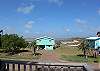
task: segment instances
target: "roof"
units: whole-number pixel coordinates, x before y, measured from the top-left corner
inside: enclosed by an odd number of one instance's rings
[[[44,39],[45,38],[54,40],[55,39],[47,36],[43,36],[43,37],[36,38],[36,40],[40,39]]]
[[[92,40],[96,40],[100,39],[100,37],[90,37],[85,39]]]
[[[100,32],[97,32],[97,35],[100,34]]]

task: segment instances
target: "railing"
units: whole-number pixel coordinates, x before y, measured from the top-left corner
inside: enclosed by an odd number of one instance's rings
[[[87,65],[83,64],[75,64],[71,63],[73,64],[67,63],[41,63],[30,61],[21,61],[7,60],[0,60],[0,71],[92,71]]]

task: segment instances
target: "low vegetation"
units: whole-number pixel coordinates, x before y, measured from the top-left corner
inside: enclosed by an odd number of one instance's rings
[[[74,62],[81,62],[94,63],[95,60],[96,63],[100,61],[100,57],[97,57],[96,59],[90,56],[86,57],[88,58],[86,60],[83,56],[73,55],[75,56],[71,55],[69,56],[65,55],[62,55],[61,58],[62,60]]]
[[[94,63],[94,61],[99,62],[100,60],[100,56],[97,56],[97,58],[95,58],[91,55],[87,55],[87,58],[84,57],[84,54],[82,50],[81,50],[77,47],[69,47],[65,45],[61,45],[61,47],[55,50],[56,54],[58,54],[61,60],[75,62],[83,62]]]
[[[26,40],[22,38],[24,37],[20,37],[16,34],[4,34],[6,35],[2,35],[1,40],[1,44],[0,49],[2,49],[2,51],[10,54],[14,54],[19,52],[20,50],[20,49],[24,48],[23,49],[27,47],[28,43],[25,41]]]
[[[19,36],[15,34],[12,34],[8,35],[10,34],[6,34],[2,36],[2,46],[0,48],[0,58],[3,59],[22,59],[26,60],[39,59],[41,57],[41,53],[37,53],[36,50],[36,43],[34,40],[33,42],[29,44],[29,43],[25,41],[26,40],[22,38],[24,37],[19,37]],[[55,48],[56,47],[54,50],[54,53],[58,56],[59,60],[69,61],[74,62],[87,62],[91,63],[95,61],[100,61],[100,56],[97,56],[97,58],[95,58],[91,55],[87,55],[87,52],[89,52],[89,50],[91,49],[87,48],[87,43],[82,42],[79,47],[72,47],[62,44],[60,43],[62,42],[56,42]],[[85,55],[85,59],[84,57]],[[87,56],[87,59],[86,57]]]

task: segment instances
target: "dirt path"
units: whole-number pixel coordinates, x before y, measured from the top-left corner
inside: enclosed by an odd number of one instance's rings
[[[100,63],[92,63],[94,64],[89,64],[93,70],[94,69],[96,71],[100,71]]]
[[[42,53],[40,60],[42,61],[51,62],[60,62],[59,57],[58,59],[57,53],[56,55],[54,51],[48,51],[44,50],[40,52]]]
[[[76,63],[74,62],[66,61],[60,60],[58,55],[53,51],[48,51],[45,50],[41,51],[42,55],[40,59],[39,58],[40,62],[48,62],[52,63],[54,62],[57,63],[55,62],[64,63]],[[94,63],[92,64],[88,64],[92,67],[90,68],[96,69],[94,70],[99,69],[100,69],[100,63],[96,63],[98,64]],[[100,70],[98,70],[96,71],[100,71]]]

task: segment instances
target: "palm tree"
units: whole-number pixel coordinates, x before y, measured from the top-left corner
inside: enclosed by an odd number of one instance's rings
[[[55,49],[60,47],[61,43],[60,41],[56,41],[54,48]]]
[[[36,54],[37,44],[36,46],[36,41],[33,41],[32,44],[32,48],[33,54]]]
[[[81,44],[77,47],[84,52],[83,53],[83,54],[86,59],[87,55],[87,54],[90,49],[89,46],[89,42],[85,40],[83,40],[79,43]]]
[[[35,39],[34,41],[30,42],[27,47],[31,48],[33,54],[36,55],[36,51],[37,47]]]

